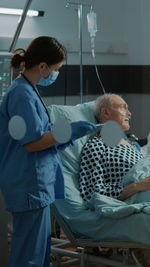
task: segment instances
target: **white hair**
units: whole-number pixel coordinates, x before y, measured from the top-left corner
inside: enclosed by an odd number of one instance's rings
[[[118,96],[122,97],[121,96],[117,94],[108,93],[103,95],[102,95],[97,98],[95,102],[94,113],[95,116],[98,122],[101,122],[102,121],[101,110],[104,106],[105,107],[111,108],[113,103],[113,99],[112,96]]]

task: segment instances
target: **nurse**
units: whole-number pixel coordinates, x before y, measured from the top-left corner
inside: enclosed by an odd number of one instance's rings
[[[6,209],[12,213],[13,219],[13,232],[8,266],[11,267],[49,267],[50,259],[50,243],[51,237],[50,214],[50,204],[57,198],[64,198],[64,181],[59,155],[58,157],[56,145],[62,149],[73,142],[72,141],[87,134],[95,129],[95,124],[82,121],[72,123],[72,136],[67,144],[57,144],[51,130],[51,124],[48,112],[37,91],[36,86],[38,83],[42,85],[49,85],[54,82],[65,59],[66,55],[64,47],[54,38],[46,36],[42,36],[33,40],[25,51],[21,50],[12,56],[10,64],[13,69],[18,69],[22,67],[23,71],[12,83],[7,92],[0,107],[0,187],[5,201]],[[15,118],[20,118],[24,123],[24,135],[19,138],[11,134],[10,122]]]

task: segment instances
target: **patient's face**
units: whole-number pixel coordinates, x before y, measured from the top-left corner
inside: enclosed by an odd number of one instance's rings
[[[128,106],[126,102],[119,96],[113,95],[115,96],[112,96],[113,103],[111,108],[109,108],[110,112],[110,120],[114,120],[118,122],[120,125],[123,131],[127,131],[130,127],[129,122],[129,118],[127,117],[132,115],[131,114],[128,108]]]

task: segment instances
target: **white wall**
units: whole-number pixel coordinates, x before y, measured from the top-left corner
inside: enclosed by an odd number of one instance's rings
[[[65,44],[69,52],[68,63],[71,64],[79,64],[79,60],[78,53],[79,49],[78,28],[78,20],[77,7],[66,8],[67,0],[47,0],[43,1],[39,0],[33,0],[30,8],[34,9],[43,10],[45,11],[45,16],[36,18],[27,18],[22,29],[19,39],[30,38],[34,38],[40,35],[50,35],[54,36]],[[98,31],[96,37],[96,43],[95,47],[97,54],[97,64],[128,64],[128,55],[126,54],[128,46],[125,31],[124,15],[126,14],[126,1],[122,0],[98,0],[88,1],[82,0],[83,3],[93,3],[93,8],[97,15],[97,21]],[[88,52],[83,55],[83,64],[92,64],[93,62],[90,54],[90,40],[87,28],[87,21],[86,16],[89,11],[89,6],[83,6],[83,28],[82,32],[83,48],[83,52]],[[15,16],[10,16],[0,15],[0,22],[0,37],[8,37],[12,39],[17,25],[18,18]],[[10,0],[0,0],[0,7],[13,7],[20,8],[24,7],[24,1]],[[5,49],[9,49],[9,44],[5,44]],[[25,41],[25,46],[28,44]],[[19,47],[19,41],[17,45]],[[74,2],[79,2],[75,0]]]
[[[96,42],[95,47],[97,54],[96,60],[98,64],[150,64],[150,55],[149,51],[150,39],[150,15],[149,17],[150,4],[149,0],[101,0],[82,0],[82,2],[88,4],[92,3],[94,11],[97,13],[97,21],[98,31],[96,37]],[[25,47],[28,42],[28,38],[31,39],[41,35],[51,35],[55,37],[65,44],[69,53],[68,62],[70,64],[79,64],[79,58],[78,53],[79,49],[78,28],[78,20],[77,7],[66,8],[67,0],[47,0],[43,1],[39,0],[33,0],[30,7],[31,9],[44,10],[45,12],[45,16],[36,18],[27,18],[25,22],[19,38],[21,40],[23,37],[24,45],[22,42],[18,41],[17,47],[22,43]],[[9,43],[5,44],[4,39],[0,44],[0,50],[2,42],[2,48],[8,49],[14,33],[17,27],[18,17],[12,16],[0,15],[0,37],[9,37]],[[90,54],[90,40],[87,28],[87,23],[86,16],[89,11],[89,6],[83,6],[83,29],[82,33],[83,47],[83,52],[89,52],[83,55],[83,64],[93,64],[92,58]],[[26,1],[10,0],[0,0],[0,7],[10,7],[23,8]],[[75,0],[72,2],[80,2]]]

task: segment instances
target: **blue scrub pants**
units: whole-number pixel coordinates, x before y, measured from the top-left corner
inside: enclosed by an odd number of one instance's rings
[[[13,233],[10,253],[8,267],[49,267],[50,261],[50,253],[51,231],[50,210],[50,206],[46,206],[46,207],[35,210],[24,212],[17,213],[13,213]]]

